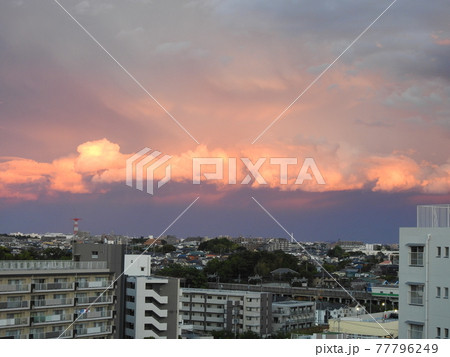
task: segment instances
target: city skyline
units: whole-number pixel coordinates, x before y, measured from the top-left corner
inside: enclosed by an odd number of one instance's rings
[[[380,17],[392,1],[297,2],[160,2],[134,1],[129,4],[118,2],[61,1],[61,5],[97,40],[97,44],[56,2],[34,3],[8,1],[0,4],[0,76],[2,80],[0,99],[0,232],[71,232],[71,218],[81,216],[80,229],[96,234],[159,235],[197,196],[199,200],[167,233],[183,237],[201,235],[288,237],[251,198],[255,197],[299,241],[359,240],[368,242],[397,243],[399,228],[414,226],[416,204],[450,203],[450,119],[448,59],[450,55],[450,32],[443,2],[397,1]],[[250,158],[296,157],[300,163],[288,171],[289,184],[283,185],[274,168],[261,169],[268,184],[228,185],[221,181],[192,185],[192,159],[197,157]],[[125,185],[125,161],[145,146],[171,156],[172,179],[152,196]],[[307,156],[314,159],[325,180],[325,186],[310,182],[300,185],[293,184],[301,163]],[[268,131],[264,131],[305,89],[309,88]]]

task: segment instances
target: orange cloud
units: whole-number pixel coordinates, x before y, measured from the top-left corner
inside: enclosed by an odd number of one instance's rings
[[[443,165],[438,165],[425,162],[418,163],[404,154],[395,153],[385,156],[364,156],[355,149],[343,144],[333,146],[308,144],[301,146],[286,146],[282,148],[274,146],[251,145],[245,148],[231,152],[220,149],[210,149],[204,145],[197,146],[195,150],[191,150],[172,157],[170,163],[172,167],[172,181],[192,183],[192,168],[193,158],[222,158],[224,175],[222,180],[206,181],[203,175],[207,172],[215,172],[215,167],[211,165],[203,166],[201,180],[217,186],[221,195],[230,190],[234,190],[244,186],[242,182],[248,174],[251,178],[248,185],[254,188],[263,187],[287,191],[299,190],[313,192],[370,189],[374,191],[394,192],[411,190],[426,193],[450,193],[450,161]],[[103,192],[109,188],[111,183],[125,183],[125,162],[132,154],[121,153],[119,145],[104,139],[86,142],[78,146],[76,155],[56,159],[50,163],[43,163],[27,159],[7,158],[0,165],[0,197],[28,200],[38,199],[39,194],[54,194],[58,192],[69,192],[75,194]],[[322,185],[317,184],[314,175],[311,181],[306,180],[303,184],[295,184],[305,157],[298,157],[300,152],[308,152],[307,157],[313,157],[326,183]],[[264,162],[258,171],[267,183],[258,183],[240,158],[248,158],[253,165],[261,157]],[[288,157],[297,158],[297,164],[288,165],[287,170],[281,178],[280,165],[271,163],[270,158]],[[228,171],[230,163],[230,158],[236,158],[236,184],[230,185]],[[155,171],[155,179],[161,179],[165,172],[163,167]],[[284,179],[288,184],[281,184]]]

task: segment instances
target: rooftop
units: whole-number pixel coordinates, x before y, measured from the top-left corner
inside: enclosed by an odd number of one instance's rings
[[[107,269],[107,261],[89,261],[79,262],[63,260],[6,260],[4,261],[0,261],[0,271],[11,271],[24,270],[28,271],[33,270],[90,270]]]

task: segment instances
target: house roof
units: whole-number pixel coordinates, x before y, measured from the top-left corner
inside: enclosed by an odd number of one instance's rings
[[[298,274],[297,272],[289,268],[279,268],[272,271],[271,270],[271,274],[279,275],[288,274],[288,273],[293,274]]]

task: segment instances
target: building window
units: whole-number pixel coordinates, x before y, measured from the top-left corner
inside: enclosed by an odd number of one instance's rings
[[[408,338],[411,339],[422,339],[423,337],[423,325],[413,324],[409,324],[408,334]]]
[[[436,255],[439,259],[441,256],[441,247],[437,247],[437,253]]]
[[[98,259],[98,251],[92,251],[91,258],[94,259]]]
[[[410,248],[410,266],[423,266],[424,246],[414,246]]]
[[[133,282],[127,282],[126,284],[126,288],[133,289],[134,291],[135,287],[135,283]]]
[[[126,297],[126,301],[129,302],[135,302],[135,297],[133,296],[127,295]]]
[[[446,328],[444,330],[444,338],[447,339],[449,338],[449,330],[450,329]]]
[[[441,287],[437,287],[436,290],[436,297],[439,298],[441,297]]]
[[[444,256],[445,258],[449,258],[449,247],[445,247],[444,250]]]
[[[411,285],[410,288],[410,304],[417,305],[423,305],[423,296],[424,286],[422,285]]]
[[[135,311],[132,309],[126,309],[126,315],[133,316],[135,316]]]
[[[440,338],[441,336],[441,329],[442,328],[438,327],[436,329],[436,338]]]
[[[447,299],[449,298],[449,289],[450,288],[446,287],[444,289],[444,298]]]

